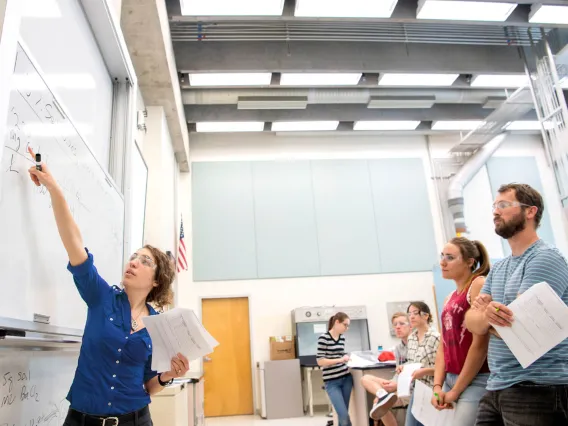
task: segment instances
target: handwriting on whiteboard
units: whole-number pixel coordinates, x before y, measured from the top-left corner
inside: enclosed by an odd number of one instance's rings
[[[43,162],[48,166],[63,191],[73,217],[79,224],[82,217],[96,218],[102,223],[109,225],[107,231],[111,245],[120,246],[122,241],[122,217],[118,218],[113,208],[116,204],[116,190],[108,182],[106,176],[74,126],[65,114],[55,98],[23,50],[19,49],[14,72],[17,83],[11,94],[8,122],[8,136],[5,140],[3,157],[0,172],[5,172],[4,185],[25,189],[25,185],[32,186],[27,170],[35,164],[28,152],[28,147],[41,154]],[[33,189],[39,198],[33,202],[35,206],[43,205],[51,210],[51,202],[47,189],[43,186]],[[109,202],[100,202],[109,198]]]
[[[14,404],[20,404],[23,411],[32,411],[25,408],[42,402],[43,397],[39,392],[30,371],[15,371],[10,370],[0,372],[0,418],[3,418],[2,412]],[[49,401],[44,413],[37,415],[26,420],[22,424],[10,422],[0,423],[0,426],[53,426],[61,424],[66,416],[65,405],[65,399],[56,403]]]

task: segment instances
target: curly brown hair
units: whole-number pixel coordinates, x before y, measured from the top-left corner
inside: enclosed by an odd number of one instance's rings
[[[175,266],[170,257],[161,250],[150,245],[146,245],[143,247],[151,252],[156,264],[155,275],[155,280],[158,285],[151,290],[146,299],[146,302],[153,304],[158,308],[162,308],[172,303],[173,299],[172,283],[175,278]]]

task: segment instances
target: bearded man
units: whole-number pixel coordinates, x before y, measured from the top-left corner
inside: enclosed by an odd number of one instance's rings
[[[544,208],[542,196],[527,184],[508,184],[500,187],[493,206],[495,232],[509,243],[513,253],[493,266],[478,297],[466,315],[466,326],[472,333],[482,335],[491,333],[488,355],[490,371],[486,394],[480,402],[475,426],[499,425],[516,426],[539,426],[568,425],[568,338],[559,344],[528,367],[524,369],[492,326],[510,326],[514,320],[512,312],[507,306],[521,294],[537,283],[546,282],[568,306],[568,266],[565,259],[556,248],[550,246],[539,238],[536,231],[542,219]]]

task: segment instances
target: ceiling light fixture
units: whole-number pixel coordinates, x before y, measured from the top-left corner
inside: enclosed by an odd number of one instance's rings
[[[354,131],[382,131],[411,130],[415,130],[421,122],[419,121],[404,121],[359,121],[355,122],[354,127]]]
[[[273,122],[271,131],[275,132],[294,131],[331,131],[336,130],[339,123],[339,121],[300,121],[298,122]]]
[[[529,131],[533,130],[536,131],[541,131],[541,125],[539,121],[513,121],[506,126],[505,129],[511,131]],[[552,129],[553,126],[552,122],[544,122],[544,129]]]
[[[199,132],[260,132],[264,130],[264,122],[196,122],[196,131]]]
[[[386,73],[380,75],[378,85],[381,86],[451,86],[459,76],[459,74],[419,74],[397,73]]]
[[[432,0],[420,0],[418,6],[417,15],[417,19],[444,20],[488,21],[499,22],[505,21],[517,6],[517,3],[492,2],[482,1]]]
[[[462,121],[435,121],[432,126],[432,130],[451,131],[467,131],[476,129],[484,123],[484,121],[474,120],[466,120]]]
[[[181,0],[181,11],[182,15],[195,16],[277,16],[282,15],[284,3],[284,0],[209,0],[205,1],[199,0]]]
[[[399,0],[300,0],[296,0],[295,17],[334,17],[357,18],[390,18],[398,1]]]
[[[200,86],[266,86],[270,85],[272,74],[270,73],[196,73],[192,74],[189,74],[189,79],[190,85],[195,87]]]
[[[531,11],[529,15],[529,22],[532,23],[551,24],[555,24],[568,25],[568,6],[554,5],[543,5],[542,3],[538,3],[531,6]]]
[[[471,83],[471,87],[503,88],[517,88],[526,86],[529,82],[528,77],[524,74],[497,75],[491,74],[482,74],[474,76]]]
[[[357,85],[361,77],[362,73],[281,73],[280,84],[282,86],[336,86]]]

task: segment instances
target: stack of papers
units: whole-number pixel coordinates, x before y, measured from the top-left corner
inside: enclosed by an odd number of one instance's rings
[[[494,326],[495,329],[524,369],[526,368],[564,340],[568,338],[568,307],[548,283],[543,282],[534,285],[511,303],[508,307],[512,310],[514,320],[511,327]]]
[[[412,408],[412,413],[417,420],[425,426],[459,426],[454,424],[454,420],[456,408],[456,403],[453,409],[446,409],[438,411],[432,404],[431,400],[433,393],[432,389],[421,381],[416,381],[414,392],[414,398]]]
[[[402,397],[410,396],[410,391],[412,380],[412,374],[423,366],[419,363],[410,363],[404,365],[402,372],[398,375],[397,384],[397,396]]]
[[[370,359],[367,359],[354,353],[350,354],[350,359],[347,364],[349,368],[360,368],[374,366],[378,364],[378,361],[374,361]]]
[[[176,308],[162,314],[150,316],[144,318],[144,323],[150,335],[153,344],[152,363],[151,367],[153,371],[163,372],[171,370],[171,359],[180,353],[187,357],[190,362],[213,352],[213,350],[219,343],[208,333],[192,310],[180,308]]]

